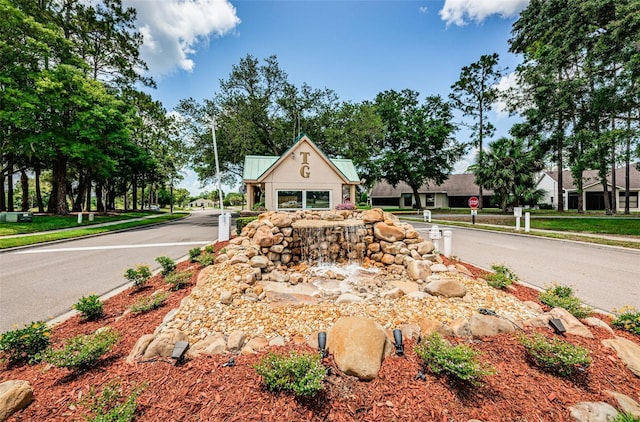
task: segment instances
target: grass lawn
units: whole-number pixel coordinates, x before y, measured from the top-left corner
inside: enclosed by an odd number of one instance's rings
[[[116,224],[104,227],[93,227],[90,225],[84,225],[76,230],[48,233],[41,233],[28,236],[8,238],[0,238],[0,249],[3,249],[34,244],[51,241],[75,238],[85,236],[92,235],[152,224],[182,218],[189,214],[185,213],[175,213],[173,214],[165,213],[154,218],[135,221],[124,221],[120,224]],[[68,217],[44,217],[49,228],[43,230],[52,230],[70,227],[63,224],[67,224]],[[144,213],[123,213],[114,219],[108,219],[100,221],[94,221],[93,224],[108,222],[141,217],[152,214],[158,214],[151,212]],[[7,225],[14,225],[17,223],[2,223],[0,226],[2,228]],[[77,226],[77,217],[73,216],[75,224],[69,225],[72,227]],[[62,224],[55,226],[56,221]],[[33,223],[26,223],[19,226],[27,225]],[[34,216],[34,225],[37,220]],[[128,215],[123,218],[122,215]],[[62,220],[54,220],[59,218]]]

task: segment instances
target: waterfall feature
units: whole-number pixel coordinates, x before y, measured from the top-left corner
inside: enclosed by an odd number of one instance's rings
[[[367,229],[360,220],[338,221],[300,220],[294,223],[292,248],[293,256],[293,261],[300,261],[315,265],[339,263],[360,263],[366,255],[366,246],[364,238],[367,234]]]

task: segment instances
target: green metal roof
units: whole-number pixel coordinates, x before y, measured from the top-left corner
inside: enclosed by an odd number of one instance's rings
[[[328,159],[333,163],[349,182],[360,182],[360,178],[359,178],[354,165],[351,159],[332,159]]]
[[[256,180],[280,158],[276,156],[261,156],[249,155],[245,156],[245,160],[243,174],[243,180]]]

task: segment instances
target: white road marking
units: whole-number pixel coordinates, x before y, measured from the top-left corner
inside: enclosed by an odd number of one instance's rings
[[[48,249],[38,249],[13,252],[16,254],[30,254],[41,253],[66,252],[100,250],[124,249],[158,247],[175,246],[190,245],[199,245],[213,243],[212,239],[203,241],[180,242],[166,243],[147,244],[133,245],[121,245],[99,246],[64,248]]]

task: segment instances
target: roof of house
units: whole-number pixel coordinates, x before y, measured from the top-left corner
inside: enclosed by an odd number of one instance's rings
[[[360,183],[360,179],[353,163],[351,159],[336,159],[327,157],[311,140],[308,136],[303,133],[297,138],[295,143],[280,156],[259,156],[251,155],[245,156],[245,160],[243,174],[243,180],[258,180],[271,170],[282,157],[288,156],[290,151],[299,143],[304,139],[310,143],[328,163],[334,167],[336,171],[340,173],[347,182],[354,183]]]
[[[637,167],[639,163],[630,164],[629,179],[629,189],[636,190],[640,189],[640,172]],[[583,172],[583,188],[595,185],[601,183],[597,170],[587,170]],[[563,182],[563,189],[568,190],[572,190],[576,189],[571,171],[566,170],[562,172]],[[615,170],[617,187],[621,189],[625,189],[625,167],[620,167]],[[557,171],[550,171],[545,173],[554,180],[557,181]],[[608,184],[611,184],[611,173],[607,177]]]
[[[421,193],[447,193],[448,196],[470,196],[478,194],[479,187],[475,183],[475,175],[471,174],[456,174],[452,175],[440,185],[436,185],[432,183],[424,183],[417,192]],[[395,188],[386,181],[380,181],[374,185],[370,197],[399,197],[404,193],[413,193],[411,187],[404,182],[400,182]],[[483,195],[492,195],[494,191],[485,189],[483,191]]]

